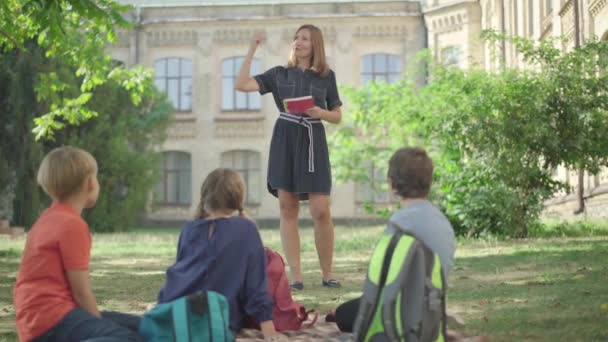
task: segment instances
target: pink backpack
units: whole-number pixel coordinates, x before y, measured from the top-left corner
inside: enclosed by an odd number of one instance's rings
[[[307,320],[309,315],[313,310],[307,311],[302,304],[292,299],[291,292],[286,274],[284,261],[279,253],[269,248],[265,248],[267,260],[267,281],[270,295],[274,303],[273,308],[273,322],[277,331],[292,330],[298,330],[302,328],[303,322]],[[312,322],[305,327],[311,327],[316,321],[318,314],[315,313]]]

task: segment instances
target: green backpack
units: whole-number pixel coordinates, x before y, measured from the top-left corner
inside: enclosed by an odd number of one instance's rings
[[[445,301],[445,282],[439,257],[418,239],[396,228],[394,233],[383,235],[374,250],[370,262],[363,294],[354,327],[355,341],[368,342],[395,341],[416,342],[445,341],[446,318]]]
[[[220,342],[230,342],[234,340],[229,325],[229,310],[226,298],[221,294],[211,291],[205,291],[182,297],[167,303],[159,304],[143,315],[139,328],[139,334],[148,342],[197,342],[201,341]]]

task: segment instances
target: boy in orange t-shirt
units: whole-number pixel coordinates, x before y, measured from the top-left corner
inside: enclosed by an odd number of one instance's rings
[[[97,162],[87,151],[67,146],[54,149],[43,160],[38,172],[38,182],[53,201],[52,205],[42,213],[28,234],[14,290],[14,298],[17,333],[21,341],[98,341],[140,341],[139,335],[122,325],[129,324],[136,329],[137,317],[118,313],[103,313],[103,319],[97,307],[95,296],[92,291],[89,269],[91,237],[88,225],[81,217],[82,209],[94,207],[99,194],[99,186],[97,178]]]

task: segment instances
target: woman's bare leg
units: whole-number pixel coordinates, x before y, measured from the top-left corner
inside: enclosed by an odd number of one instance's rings
[[[280,209],[280,229],[281,237],[284,253],[286,256],[290,271],[292,281],[297,281],[301,282],[303,279],[300,258],[300,240],[298,228],[299,199],[297,194],[278,189],[278,194]]]
[[[324,280],[333,279],[332,267],[334,244],[334,228],[331,216],[329,195],[323,194],[309,194],[310,213],[314,222],[315,243]]]

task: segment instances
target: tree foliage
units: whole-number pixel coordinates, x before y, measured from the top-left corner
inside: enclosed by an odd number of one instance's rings
[[[100,114],[96,119],[73,125],[68,125],[56,133],[53,140],[36,141],[31,131],[34,126],[34,120],[42,116],[51,105],[46,101],[38,101],[36,92],[44,78],[37,70],[44,69],[62,78],[67,85],[66,90],[74,94],[82,80],[74,74],[72,66],[55,57],[46,57],[44,49],[37,46],[36,42],[27,42],[23,45],[28,52],[23,54],[21,48],[0,55],[0,150],[0,165],[5,166],[0,174],[0,192],[4,197],[13,193],[11,224],[29,227],[49,202],[48,196],[43,194],[36,182],[36,173],[42,158],[51,148],[68,144],[89,150],[97,160],[99,167],[98,175],[102,190],[96,207],[85,212],[85,216],[92,228],[97,231],[110,231],[123,230],[130,226],[147,203],[147,197],[155,184],[158,155],[154,151],[157,145],[163,142],[172,109],[165,96],[153,91],[145,93],[138,105],[133,104],[130,93],[115,81],[111,80],[93,89],[87,107]],[[7,215],[7,203],[0,203],[0,214]],[[65,119],[60,119],[60,123],[66,123]],[[151,78],[145,81],[151,83]]]
[[[521,52],[530,69],[504,69],[498,74],[475,69],[466,71],[431,64],[428,83],[420,88],[407,79],[394,84],[377,83],[365,88],[347,90],[350,107],[347,123],[330,140],[332,147],[332,160],[338,179],[345,180],[366,178],[357,171],[362,160],[371,159],[383,167],[387,164],[387,154],[404,145],[421,145],[430,151],[436,165],[434,196],[451,219],[459,233],[473,235],[488,233],[526,237],[530,228],[537,224],[544,200],[568,186],[553,178],[553,170],[560,165],[597,171],[608,164],[608,140],[603,137],[608,127],[608,87],[607,70],[608,43],[592,40],[580,48],[564,53],[554,47],[554,42],[545,41],[537,45],[522,38],[508,38],[486,32],[489,43],[495,43],[507,38]]]
[[[43,146],[35,142],[31,132],[34,126],[34,119],[43,108],[37,101],[34,86],[36,82],[36,67],[47,67],[48,61],[40,49],[36,49],[27,54],[20,54],[14,51],[0,55],[0,198],[0,216],[7,216],[15,224],[31,223],[38,213],[33,211],[28,207],[29,203],[38,203],[40,199],[40,193],[37,188],[36,179],[37,163],[41,160],[43,153]]]
[[[81,147],[92,153],[98,163],[98,179],[101,187],[100,196],[94,208],[85,211],[84,217],[95,232],[123,231],[133,226],[148,202],[149,195],[154,188],[159,177],[160,154],[155,152],[160,144],[165,140],[165,134],[173,108],[164,95],[156,93],[145,96],[138,106],[133,105],[127,92],[114,82],[109,82],[96,89],[90,104],[93,109],[100,113],[99,117],[77,126],[69,126],[57,133],[55,144],[67,144]]]
[[[140,67],[129,69],[115,64],[103,49],[116,40],[116,28],[127,28],[131,26],[121,15],[130,7],[119,5],[115,0],[2,0],[0,4],[0,53],[32,53],[28,49],[28,43],[34,40],[44,51],[45,57],[55,58],[70,67],[71,73],[78,77],[79,83],[75,84],[61,75],[51,70],[43,68],[34,70],[39,74],[40,80],[35,91],[37,101],[48,103],[45,114],[37,117],[33,128],[37,139],[44,137],[52,137],[53,133],[67,124],[77,124],[99,114],[88,105],[95,88],[110,80],[115,81],[129,91],[135,104],[139,102],[146,92],[150,90],[147,80],[152,75]]]

